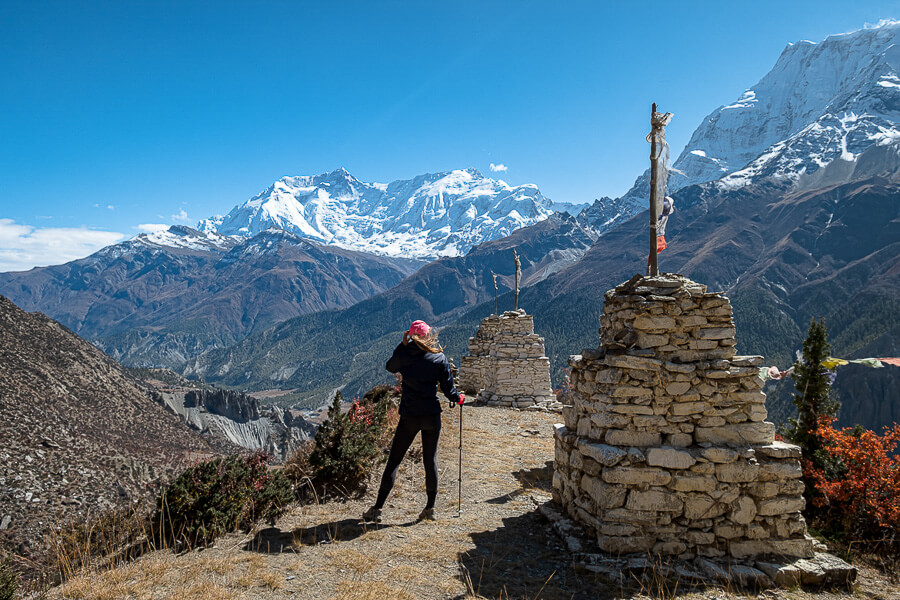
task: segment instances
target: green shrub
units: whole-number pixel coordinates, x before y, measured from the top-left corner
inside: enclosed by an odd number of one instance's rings
[[[154,521],[157,541],[163,543],[183,543],[190,547],[208,544],[221,535],[238,529],[249,530],[257,520],[265,519],[272,525],[293,500],[292,484],[280,471],[270,472],[266,466],[266,453],[258,452],[247,457],[233,456],[202,462],[184,471],[159,495]]]
[[[8,557],[0,561],[0,600],[12,600],[16,597],[16,593],[18,589],[18,583],[16,574],[11,567]]]
[[[342,398],[340,391],[336,393],[327,418],[317,432],[312,450],[308,459],[310,478],[315,488],[326,495],[334,494],[346,497],[359,497],[365,492],[368,477],[374,467],[384,459],[383,441],[388,433],[391,387],[384,386],[374,390],[362,400],[355,400],[347,412],[342,412]]]

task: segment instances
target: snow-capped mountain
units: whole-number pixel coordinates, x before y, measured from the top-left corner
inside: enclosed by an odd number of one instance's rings
[[[479,243],[509,235],[516,230],[543,220],[554,212],[553,203],[542,195],[535,185],[511,186],[502,181],[490,179],[473,169],[421,175],[411,180],[401,180],[386,184],[361,182],[343,168],[330,173],[314,176],[283,177],[257,196],[235,207],[226,215],[203,220],[197,226],[202,232],[227,236],[251,236],[273,227],[339,247],[383,255],[422,259],[462,255]]]
[[[888,144],[900,140],[900,129],[897,125],[900,106],[900,22],[886,22],[877,27],[831,36],[819,43],[804,41],[788,45],[770,72],[733,102],[715,110],[704,119],[674,163],[668,181],[670,192],[694,184],[722,179],[722,186],[730,188],[740,187],[764,178],[776,179],[789,184],[800,182],[822,167],[838,159],[852,162],[870,146]],[[594,205],[590,213],[601,228],[608,228],[647,208],[649,192],[649,173],[645,172],[622,198]]]

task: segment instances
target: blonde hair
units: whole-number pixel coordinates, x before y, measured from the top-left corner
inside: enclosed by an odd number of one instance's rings
[[[443,352],[443,348],[439,343],[437,336],[432,327],[427,335],[422,336],[414,334],[410,334],[409,336],[416,344],[420,348],[425,352],[434,353],[439,353]]]

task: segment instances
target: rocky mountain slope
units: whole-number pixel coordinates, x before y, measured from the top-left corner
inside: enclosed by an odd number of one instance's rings
[[[151,494],[158,479],[186,465],[190,460],[212,453],[209,445],[151,398],[117,363],[58,323],[41,314],[28,314],[0,295],[0,462],[0,542],[21,556],[39,562],[47,557],[51,542],[48,535],[54,525]]]
[[[509,235],[516,230],[545,219],[555,211],[552,201],[543,196],[536,186],[529,184],[514,187],[486,177],[474,169],[420,175],[410,180],[400,180],[385,184],[361,182],[343,168],[316,176],[284,177],[256,196],[232,209],[227,215],[214,217],[200,222],[197,227],[204,232],[230,236],[251,236],[273,227],[334,246],[383,255],[432,260],[439,257],[463,255],[477,244]]]
[[[725,178],[722,185],[737,187],[773,177],[803,184],[819,185],[815,172],[834,161],[849,163],[873,145],[884,145],[900,139],[897,121],[900,113],[900,22],[890,22],[877,27],[831,36],[819,43],[801,41],[787,46],[770,72],[733,102],[720,107],[705,117],[673,164],[669,179],[669,190],[674,191],[691,185]],[[589,223],[605,228],[628,219],[645,208],[649,192],[649,172],[645,172],[622,198],[598,200],[584,216]]]
[[[195,387],[192,382],[186,380],[182,385],[174,385],[151,379],[150,383],[158,390],[157,401],[176,414],[190,427],[212,443],[224,448],[228,447],[254,451],[261,450],[269,454],[275,462],[283,462],[295,452],[301,443],[314,437],[317,427],[305,419],[299,412],[275,406],[262,406],[258,399],[239,392],[217,389],[206,389]]]
[[[61,265],[13,273],[0,273],[0,291],[25,310],[45,312],[126,364],[142,366],[175,366],[211,346],[233,343],[250,333],[301,314],[349,306],[395,285],[421,265],[417,262],[356,252],[321,244],[281,230],[266,230],[248,238],[232,238],[176,226],[165,232],[139,235],[132,240],[106,248],[86,258]]]

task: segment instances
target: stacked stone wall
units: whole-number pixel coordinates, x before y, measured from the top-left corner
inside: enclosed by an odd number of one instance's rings
[[[611,553],[651,552],[682,557],[754,557],[768,554],[801,557],[812,556],[813,549],[801,511],[805,507],[798,446],[774,441],[775,425],[765,421],[767,415],[759,370],[763,357],[737,355],[730,301],[723,294],[708,293],[705,287],[675,275],[656,278],[636,278],[607,293],[601,324],[601,346],[570,358],[573,403],[563,410],[565,423],[556,427],[554,497],[595,536],[601,549]]]
[[[469,393],[478,394],[478,399],[488,404],[522,408],[537,404],[541,405],[553,402],[555,398],[551,387],[549,358],[545,356],[544,339],[534,333],[533,317],[520,310],[508,311],[499,316],[492,315],[483,320],[475,336],[469,339],[469,356],[462,356],[458,382],[459,387]]]

